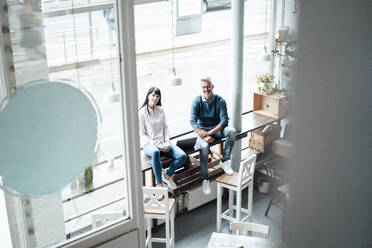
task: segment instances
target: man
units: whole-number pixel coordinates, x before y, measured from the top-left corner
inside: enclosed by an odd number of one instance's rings
[[[211,78],[208,77],[201,79],[201,87],[204,95],[197,96],[193,101],[191,111],[191,117],[190,122],[193,129],[197,135],[196,147],[200,150],[200,169],[203,186],[203,192],[206,194],[210,194],[211,190],[208,178],[208,156],[210,148],[210,144],[216,139],[221,139],[226,138],[221,166],[227,175],[233,174],[230,163],[230,156],[235,140],[236,130],[232,127],[228,125],[228,114],[225,100],[221,97],[213,93],[214,86],[212,83]]]

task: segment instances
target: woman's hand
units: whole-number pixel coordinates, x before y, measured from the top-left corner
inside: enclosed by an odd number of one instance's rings
[[[162,152],[166,153],[170,151],[170,145],[167,149],[163,149],[158,147],[158,149]]]
[[[162,152],[169,152],[170,150],[170,143],[167,141],[163,142],[159,144],[156,144],[156,147]]]

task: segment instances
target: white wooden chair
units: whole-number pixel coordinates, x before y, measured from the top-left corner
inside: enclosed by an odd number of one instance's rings
[[[104,212],[96,213],[91,215],[92,221],[92,229],[94,229],[101,226],[111,222],[120,218],[124,216],[124,215],[123,211],[116,211],[114,212]]]
[[[239,173],[234,172],[233,175],[229,175],[225,174],[221,176],[216,179],[217,185],[217,232],[221,232],[221,222],[223,218],[231,222],[234,221],[244,221],[248,219],[251,221],[252,214],[253,198],[253,180],[255,168],[256,160],[256,155],[254,154],[248,158],[242,161],[239,169]],[[226,211],[222,213],[222,188],[229,188],[229,207]],[[242,191],[249,186],[248,195],[248,209],[241,208]],[[236,205],[234,205],[234,192],[237,192],[237,196]],[[243,218],[240,217],[242,212],[247,214],[247,216]],[[236,215],[234,218],[234,209],[236,211]]]
[[[266,239],[269,232],[269,226],[255,223],[243,222],[231,222],[230,225],[230,229],[234,234],[239,235],[245,235],[249,236],[258,237]]]
[[[152,242],[161,242],[166,244],[166,248],[175,247],[174,221],[175,215],[175,199],[171,198],[168,198],[168,189],[164,187],[143,187],[144,203],[144,213],[147,224],[147,231],[146,246],[150,248],[152,247]],[[163,219],[165,222],[165,238],[153,238],[151,232],[151,219]],[[161,198],[163,200],[157,200]]]

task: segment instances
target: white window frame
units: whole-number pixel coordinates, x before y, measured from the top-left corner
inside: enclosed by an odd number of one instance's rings
[[[3,56],[2,58],[1,56],[0,61],[0,101],[7,95],[6,91],[7,93],[6,83],[5,85],[6,80],[4,70]],[[1,43],[0,45],[1,47]]]
[[[136,5],[145,4],[156,2],[168,1],[172,1],[170,0],[134,0],[134,4]]]
[[[124,141],[124,155],[128,185],[128,219],[119,222],[98,230],[91,234],[86,236],[73,238],[69,240],[63,245],[58,247],[74,248],[93,247],[120,239],[124,236],[130,235],[138,237],[138,247],[145,248],[145,237],[142,187],[140,151],[138,123],[137,84],[135,45],[134,22],[134,4],[133,0],[118,0],[117,9],[120,68],[122,106]],[[132,234],[138,232],[137,236]]]
[[[116,222],[106,227],[102,227],[95,230],[90,234],[78,236],[57,245],[57,247],[69,248],[102,247],[121,247],[121,241],[130,239],[133,243],[138,244],[136,247],[145,248],[145,232],[144,223],[142,186],[140,150],[138,123],[138,109],[136,61],[135,46],[134,11],[134,5],[164,1],[166,0],[113,0],[117,2],[117,15],[119,46],[120,69],[123,124],[124,150],[125,167],[128,185],[128,218],[124,220]],[[6,75],[3,67],[4,65],[3,51],[0,51],[0,72],[1,76],[0,91],[0,97],[7,96]]]
[[[7,86],[5,82],[7,81],[7,79],[5,71],[6,70],[5,66],[5,58],[4,53],[5,55],[4,48],[4,43],[2,37],[2,35],[0,35],[0,102],[7,94]],[[1,19],[0,22],[0,26],[3,26],[1,22]]]

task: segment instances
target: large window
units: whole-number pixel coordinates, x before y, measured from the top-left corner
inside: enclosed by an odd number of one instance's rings
[[[1,8],[5,13],[1,25],[9,28],[9,32],[3,32],[10,40],[2,45],[1,56],[3,62],[13,63],[4,67],[11,69],[4,72],[5,76],[14,77],[13,81],[4,82],[1,76],[2,89],[6,89],[5,84],[18,90],[23,86],[34,80],[57,81],[86,89],[98,105],[102,118],[101,136],[99,138],[99,149],[93,162],[84,172],[62,190],[51,195],[39,197],[5,194],[6,207],[13,247],[49,247],[53,245],[68,245],[72,241],[80,247],[96,245],[107,239],[112,239],[112,232],[118,235],[142,227],[142,213],[138,215],[142,205],[138,197],[141,193],[138,155],[134,151],[138,151],[136,88],[128,86],[136,83],[136,77],[130,65],[135,63],[134,53],[129,52],[134,46],[132,28],[133,22],[131,18],[132,2],[122,1],[117,6],[115,2],[90,0],[84,1],[45,1],[35,0],[13,1],[8,0],[6,8]],[[119,33],[123,51],[121,55],[122,61],[118,61],[119,47]],[[92,237],[79,245],[80,238],[95,233]],[[124,31],[118,33],[118,22],[124,23],[119,27]],[[106,227],[111,228],[111,234],[105,234]],[[120,222],[121,228],[109,225]]]
[[[134,52],[130,5],[132,1],[119,1],[119,7],[116,2],[105,0],[30,0],[16,1],[10,0],[5,1],[8,7],[1,6],[2,15],[1,24],[9,27],[9,34],[1,34],[9,40],[2,44],[1,58],[9,64],[4,65],[6,77],[1,77],[3,96],[7,88],[19,87],[33,80],[57,80],[88,90],[97,103],[102,115],[102,131],[100,139],[100,148],[92,167],[93,175],[93,183],[85,187],[83,174],[60,192],[42,199],[30,199],[31,206],[52,206],[47,208],[33,209],[32,221],[41,225],[29,233],[25,220],[26,207],[21,199],[5,194],[11,236],[18,242],[35,242],[35,247],[40,247],[69,242],[111,225],[115,219],[127,220],[129,226],[118,232],[131,230],[141,225],[135,217],[138,209],[137,177],[139,173],[138,149],[136,145],[137,133],[136,126],[138,105],[142,104],[148,88],[155,85],[162,90],[162,102],[166,113],[172,136],[191,130],[189,119],[191,100],[200,93],[200,78],[210,75],[215,85],[215,92],[226,98],[231,115],[232,92],[231,71],[231,37],[232,21],[229,1],[224,1],[223,6],[201,5],[201,32],[192,33],[176,36],[177,30],[175,3],[171,1],[141,0],[134,8],[136,50]],[[270,5],[261,0],[246,0],[245,5],[243,103],[243,112],[252,109],[252,92],[256,89],[255,79],[258,73],[267,72],[267,64],[257,61],[256,57],[263,49],[265,41],[264,33],[269,31],[270,18],[266,18],[265,12],[270,13]],[[182,85],[176,87],[168,85],[167,80],[173,66],[173,50],[174,52],[174,65],[178,76],[182,78]],[[98,217],[104,213],[114,213],[107,223]],[[123,102],[115,101],[116,93],[123,94]],[[46,227],[53,226],[54,233],[47,232]],[[118,56],[120,47],[123,49],[120,62]],[[123,20],[120,30],[117,26],[119,20]],[[137,74],[135,76],[134,61],[136,61]]]
[[[232,88],[231,69],[231,45],[232,17],[230,1],[223,1],[219,3],[211,1],[206,12],[202,13],[201,24],[201,32],[187,34],[177,36],[176,14],[170,1],[152,3],[135,6],[136,47],[137,59],[138,90],[139,104],[143,103],[147,90],[154,85],[162,90],[162,102],[171,132],[171,136],[190,131],[189,117],[192,98],[201,93],[200,84],[200,78],[207,76],[211,77],[215,85],[214,92],[222,96],[227,100],[229,113],[231,117]],[[267,6],[267,18],[265,18],[266,8],[265,1],[257,0],[246,0],[245,5],[244,36],[243,104],[243,112],[247,111],[252,109],[253,93],[256,89],[255,79],[258,74],[267,71],[268,63],[257,61],[257,55],[264,50],[265,20],[267,23],[266,32],[270,32],[270,2]],[[174,48],[174,63],[177,74],[182,78],[182,86],[172,86],[168,84],[167,79],[173,66],[173,46]],[[269,43],[269,34],[265,42]],[[174,37],[174,47],[171,41]],[[172,15],[174,19],[172,27]]]
[[[245,112],[253,109],[253,92],[257,91],[256,77],[259,75],[270,71],[270,62],[266,61],[261,61],[260,56],[264,51],[264,46],[266,46],[268,52],[270,52],[271,12],[271,0],[245,0],[244,35],[244,58],[243,81],[243,112]]]
[[[182,133],[190,130],[189,117],[192,98],[201,93],[199,79],[205,76],[211,76],[215,84],[215,92],[229,98],[231,88],[229,81],[230,65],[229,67],[230,53],[229,43],[231,28],[231,10],[225,7],[213,9],[202,14],[201,22],[202,30],[199,32],[176,36],[177,31],[176,18],[177,10],[173,9],[171,2],[160,2],[136,6],[135,13],[137,57],[137,66],[139,103],[143,103],[147,91],[152,85],[160,88],[162,92],[162,104],[168,119],[171,135]],[[182,86],[172,86],[168,84],[167,79],[171,73],[173,65],[173,49],[172,38],[174,38],[174,63],[177,74],[182,80]],[[172,27],[172,15],[174,19]]]

